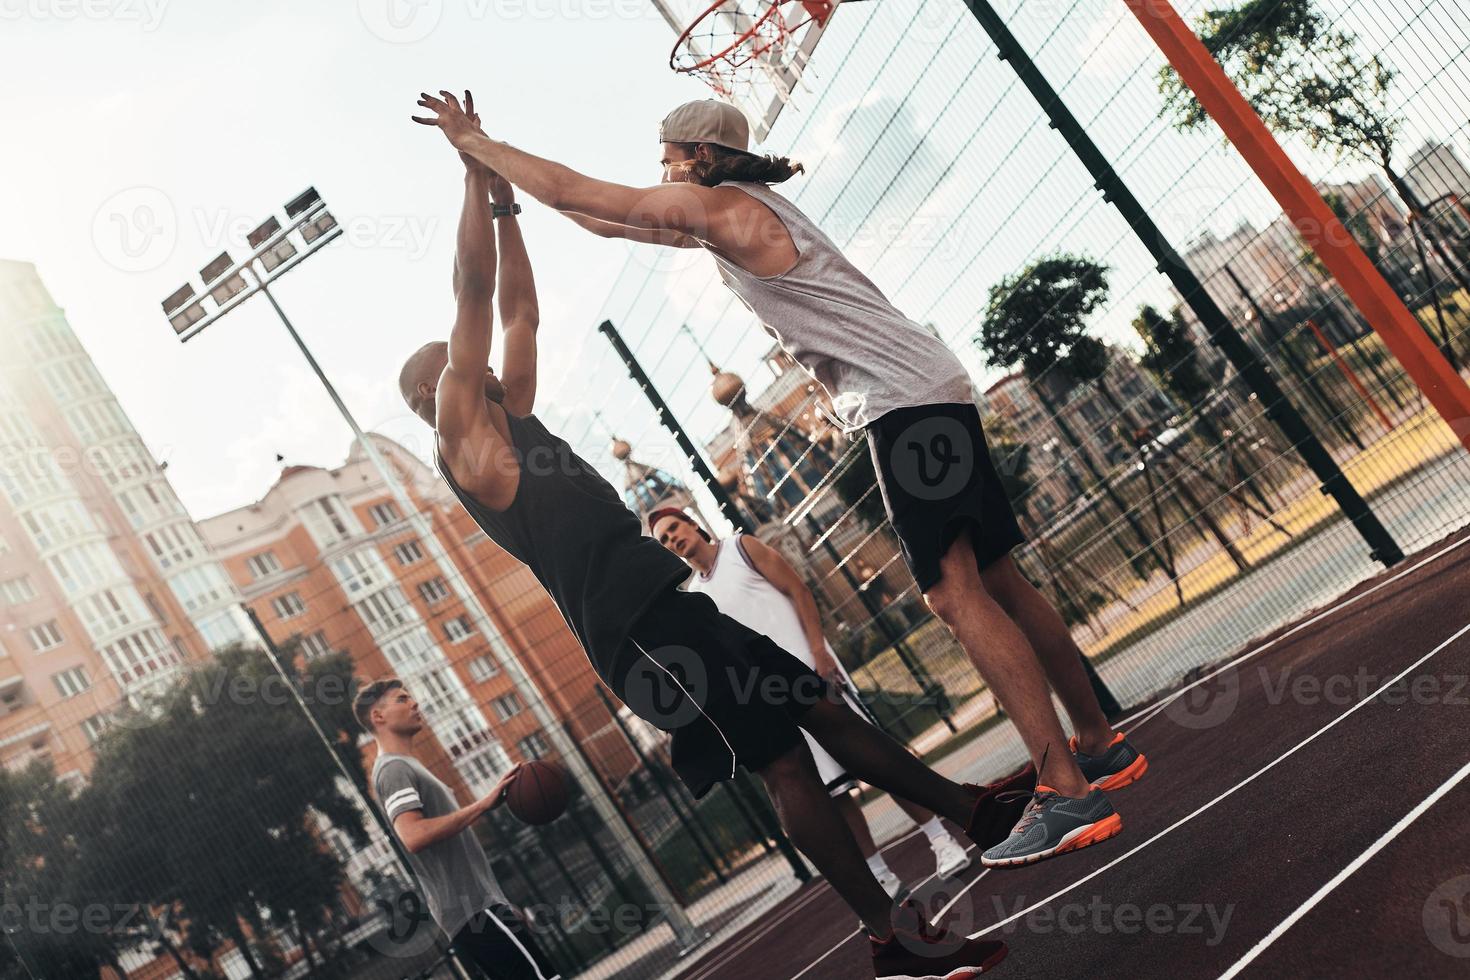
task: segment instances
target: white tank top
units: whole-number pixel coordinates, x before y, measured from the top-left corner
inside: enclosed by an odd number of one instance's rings
[[[895,408],[974,401],[969,375],[954,352],[926,328],[903,315],[872,282],[849,261],[823,232],[793,204],[764,183],[726,182],[766,205],[784,225],[799,253],[796,264],[783,275],[765,278],[755,276],[711,250],[723,279],[784,349],[828,390],[836,414],[848,432],[858,430]]]
[[[719,541],[715,564],[708,576],[697,572],[687,590],[701,592],[710,596],[722,612],[749,628],[766,636],[811,668],[815,664],[794,604],[754,568],[740,544],[740,535]]]

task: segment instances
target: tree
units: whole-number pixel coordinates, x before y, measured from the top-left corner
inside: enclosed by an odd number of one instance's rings
[[[1354,156],[1379,166],[1415,218],[1423,223],[1439,258],[1464,289],[1470,286],[1459,264],[1468,258],[1461,248],[1458,261],[1446,252],[1444,242],[1453,242],[1393,163],[1403,120],[1395,113],[1391,90],[1396,71],[1375,56],[1362,57],[1355,35],[1334,27],[1311,0],[1248,0],[1236,7],[1207,11],[1196,20],[1196,33],[1265,122],[1278,131],[1299,134],[1310,146],[1339,156]],[[1183,132],[1204,128],[1209,117],[1171,66],[1159,69],[1159,89],[1165,99],[1160,114]]]
[[[337,766],[286,687],[309,681],[320,691],[323,677],[336,677],[337,700],[350,698],[350,665],[337,658],[301,672],[291,651],[284,656],[285,679],[258,650],[240,647],[222,650],[213,661],[196,666],[143,717],[114,730],[100,745],[95,775],[84,796],[99,825],[91,857],[134,890],[133,901],[173,911],[190,951],[207,960],[227,940],[234,943],[254,975],[264,976],[271,951],[249,940],[265,941],[272,925],[320,929],[345,880],[341,865],[319,837],[318,820],[325,820],[363,847],[368,841],[359,810],[343,791]]]
[[[1098,376],[1098,342],[1086,335],[1087,319],[1107,302],[1109,267],[1084,256],[1059,252],[1042,258],[991,287],[983,320],[973,339],[991,364],[1008,368],[1019,368],[1037,389],[1056,399],[1052,421],[1129,527],[1139,553],[1125,547],[1130,563],[1139,579],[1148,579],[1148,568],[1140,556],[1147,554],[1156,566],[1173,576],[1171,567],[1156,550],[1138,520],[1086,449],[1067,419],[1066,402],[1080,381]]]
[[[121,971],[118,956],[140,933],[132,916],[119,916],[105,893],[96,890],[81,871],[79,839],[86,835],[89,812],[68,783],[58,780],[49,763],[36,762],[19,772],[0,771],[0,875],[5,888],[7,942],[0,946],[0,977],[95,977],[104,965]]]

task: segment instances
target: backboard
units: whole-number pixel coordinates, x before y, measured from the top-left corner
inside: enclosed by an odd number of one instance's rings
[[[752,138],[757,144],[764,141],[782,110],[801,91],[801,80],[812,53],[835,13],[839,0],[721,0],[712,7],[713,0],[652,0],[680,42],[671,56],[671,68],[676,61],[686,66],[707,61],[717,61],[716,67],[733,66],[722,83],[718,78],[711,83],[715,95],[742,110],[750,121]],[[746,34],[736,51],[729,47]],[[697,20],[701,27],[685,35]]]

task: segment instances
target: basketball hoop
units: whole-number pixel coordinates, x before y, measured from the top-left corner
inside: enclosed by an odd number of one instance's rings
[[[774,80],[794,70],[799,74],[807,53],[795,41],[796,35],[807,27],[823,28],[834,7],[834,0],[758,0],[743,7],[740,0],[718,0],[684,28],[670,56],[670,68],[704,80],[718,95],[731,100],[742,99],[753,91],[761,75]],[[790,92],[778,93],[784,100]]]

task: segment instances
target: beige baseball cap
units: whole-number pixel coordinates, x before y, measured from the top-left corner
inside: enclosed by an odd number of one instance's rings
[[[659,126],[659,142],[692,143],[709,143],[741,152],[749,152],[749,122],[741,111],[728,103],[711,99],[684,103],[668,114]]]

